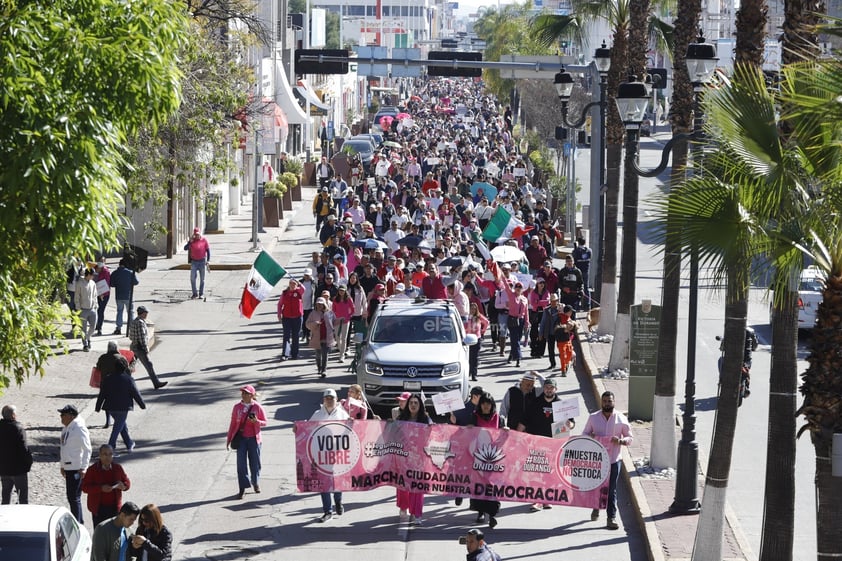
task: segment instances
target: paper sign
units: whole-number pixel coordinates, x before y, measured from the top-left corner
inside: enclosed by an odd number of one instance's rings
[[[573,435],[571,435],[571,428],[567,421],[556,422],[551,425],[552,435],[553,438],[568,438]]]
[[[97,281],[96,285],[97,291],[97,295],[100,296],[110,292],[110,288],[106,280],[102,278],[102,280]]]
[[[553,402],[553,418],[554,422],[562,422],[571,418],[575,418],[579,416],[579,407],[578,398],[574,397]]]
[[[518,178],[521,177],[525,177],[526,173],[526,169],[524,168],[519,167],[515,167],[513,171],[514,172],[514,176]]]
[[[526,273],[512,273],[523,286],[525,290],[534,286],[534,279],[530,274]]]
[[[351,406],[359,408],[366,408],[366,406],[364,402],[351,397],[347,397],[347,403]]]
[[[442,415],[447,413],[464,409],[465,405],[459,390],[452,390],[447,392],[436,394],[432,396],[433,405],[437,414]]]

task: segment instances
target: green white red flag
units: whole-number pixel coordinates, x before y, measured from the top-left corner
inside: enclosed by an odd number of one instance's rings
[[[533,229],[532,226],[527,226],[521,221],[516,218],[503,207],[498,205],[491,219],[483,231],[482,237],[487,240],[495,243],[499,243],[511,239],[518,239],[527,232]]]
[[[286,274],[286,270],[265,251],[261,251],[254,263],[243,291],[240,306],[240,313],[250,320],[257,305],[268,297],[272,289]]]

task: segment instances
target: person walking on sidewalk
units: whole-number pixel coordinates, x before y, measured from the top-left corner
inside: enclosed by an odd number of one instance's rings
[[[560,313],[559,298],[556,293],[551,293],[549,300],[549,304],[544,310],[541,316],[538,336],[546,341],[549,361],[549,370],[554,370],[556,367],[556,337],[555,328],[558,322],[559,314]]]
[[[151,503],[143,507],[138,518],[138,528],[131,540],[130,556],[134,556],[137,559],[152,561],[172,561],[172,533],[164,523],[160,510],[155,504]]]
[[[277,315],[282,324],[283,332],[281,361],[298,358],[299,350],[299,341],[304,311],[304,305],[303,300],[306,290],[296,279],[290,279],[288,287],[281,294],[277,308]]]
[[[3,453],[0,457],[0,482],[2,482],[2,504],[10,504],[13,489],[17,489],[18,499],[18,504],[28,504],[28,475],[33,462],[33,457],[27,443],[26,432],[22,425],[17,421],[16,406],[12,405],[5,405],[2,409],[2,419],[0,419],[0,449]]]
[[[89,432],[83,419],[78,417],[78,409],[73,405],[69,404],[58,410],[63,427],[60,438],[60,449],[61,473],[65,480],[66,494],[72,514],[80,524],[84,523],[81,499],[82,481],[90,463],[92,452]]]
[[[322,406],[312,414],[309,421],[342,421],[350,418],[349,413],[341,406],[337,402],[337,395],[334,389],[327,389],[323,391]],[[318,522],[325,522],[331,519],[334,514],[341,515],[344,513],[344,509],[341,492],[333,492],[333,510],[331,507],[331,492],[320,492],[323,509],[323,514]]]
[[[469,304],[469,313],[467,321],[465,324],[465,330],[467,334],[473,334],[477,336],[477,342],[469,347],[469,372],[471,381],[477,381],[479,356],[482,344],[482,340],[490,322],[480,311],[479,305],[475,302]]]
[[[105,520],[116,516],[122,505],[122,492],[129,490],[131,483],[122,466],[113,462],[114,450],[109,444],[103,444],[99,449],[99,461],[95,462],[86,472],[82,482],[82,491],[88,494],[87,506],[92,515],[94,528]]]
[[[516,430],[537,436],[552,437],[553,411],[553,403],[561,400],[556,394],[557,388],[556,382],[554,378],[549,378],[544,381],[542,394],[526,409],[524,420],[519,423]],[[552,508],[549,504],[536,503],[531,506],[531,511],[536,511]]]
[[[121,259],[117,268],[111,275],[111,286],[114,288],[117,311],[115,322],[116,328],[113,334],[118,335],[122,334],[124,308],[128,317],[127,324],[131,324],[133,318],[132,307],[132,303],[134,286],[138,285],[139,281],[135,272],[126,266],[126,259]]]
[[[107,290],[101,290],[98,286],[97,290],[98,294],[97,309],[96,336],[102,336],[102,328],[104,321],[104,314],[110,298],[112,284],[111,283],[111,273],[105,263],[105,259],[103,256],[96,264],[94,278],[94,282],[100,285],[103,281],[105,284],[103,288],[107,288]]]
[[[209,243],[206,238],[202,236],[199,228],[194,228],[192,236],[184,246],[184,250],[188,251],[188,257],[191,267],[190,281],[192,294],[191,299],[203,298],[205,283],[206,270],[211,257]],[[200,278],[200,285],[197,293],[196,280],[197,274]]]
[[[102,380],[99,394],[96,401],[95,409],[97,413],[104,407],[113,418],[112,431],[108,442],[112,449],[116,449],[117,437],[121,436],[129,454],[134,449],[135,443],[130,435],[127,420],[128,415],[136,402],[141,409],[147,408],[129,371],[128,363],[123,356],[117,358],[118,363],[117,372],[111,374]]]
[[[130,350],[134,352],[136,357],[144,366],[155,390],[165,387],[169,383],[166,381],[161,382],[155,372],[154,367],[149,357],[148,340],[148,327],[146,321],[148,314],[148,309],[144,306],[137,307],[137,316],[130,325],[128,331],[128,336],[131,341]]]
[[[500,411],[500,416],[504,419],[506,427],[516,430],[519,424],[525,423],[525,418],[526,412],[534,403],[542,390],[543,379],[538,375],[537,371],[531,371],[524,374],[518,384],[516,384],[508,389],[501,402]],[[536,382],[539,382],[539,387],[535,388]]]
[[[82,337],[83,351],[90,352],[91,338],[95,330],[97,320],[98,300],[96,284],[93,280],[95,272],[91,269],[85,269],[82,279],[77,283],[74,295],[76,310],[78,310],[82,324]]]
[[[503,561],[497,553],[490,549],[484,539],[484,533],[478,529],[470,529],[467,533],[463,542],[466,546],[467,552],[466,561]]]
[[[607,448],[611,465],[610,472],[607,511],[607,529],[616,530],[619,526],[616,521],[617,507],[617,486],[621,465],[621,446],[627,446],[634,442],[629,421],[622,413],[614,411],[615,401],[613,392],[605,391],[601,397],[601,410],[591,413],[583,430],[583,435],[593,437],[610,437],[610,443]],[[599,517],[599,510],[593,509],[591,515],[591,520],[596,521]]]
[[[570,366],[575,363],[576,354],[573,345],[573,341],[576,336],[578,325],[574,319],[575,312],[571,306],[565,305],[559,315],[555,328],[555,338],[557,343],[560,365],[561,376],[566,377]]]
[[[140,508],[134,503],[129,501],[122,505],[118,514],[114,517],[105,521],[96,527],[92,535],[91,554],[90,561],[128,561],[128,550],[132,540],[129,530],[134,524],[140,512]]]
[[[245,492],[250,486],[254,488],[255,493],[260,493],[259,478],[261,470],[261,454],[262,444],[261,429],[268,424],[265,411],[257,401],[257,393],[253,385],[246,385],[240,388],[241,396],[241,401],[234,405],[227,435],[226,450],[230,447],[235,435],[240,434],[240,441],[236,448],[237,452],[237,473],[239,485],[238,499],[242,499]]]
[[[409,524],[415,526],[420,526],[423,521],[422,517],[424,496],[424,492],[413,492],[398,488],[396,491],[400,519],[404,520],[409,513]],[[414,392],[407,401],[407,405],[400,413],[397,420],[400,421],[423,423],[429,425],[434,423],[427,413],[420,394]]]

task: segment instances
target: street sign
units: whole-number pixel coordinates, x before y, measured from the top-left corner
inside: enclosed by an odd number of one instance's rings
[[[295,49],[295,69],[298,74],[347,74],[349,70],[349,65],[348,61],[340,62],[333,61],[329,62],[321,62],[317,60],[301,60],[302,55],[307,55],[329,57],[348,57],[350,51],[342,49]]]
[[[423,68],[419,66],[412,66],[404,65],[394,62],[391,65],[391,73],[392,77],[421,77]],[[421,59],[421,50],[410,48],[392,48],[392,59],[416,60]]]
[[[358,67],[357,74],[363,76],[375,76],[384,77],[388,75],[388,64],[371,64],[370,59],[384,59],[388,57],[388,52],[386,47],[376,46],[355,46],[354,49],[357,53],[358,57]]]
[[[506,79],[532,79],[553,80],[556,74],[560,69],[563,64],[566,67],[576,64],[576,58],[564,55],[534,56],[508,55],[501,55],[500,62],[535,63],[546,63],[551,65],[550,69],[544,70],[526,69],[522,68],[512,69],[500,69],[500,77]],[[568,68],[569,73],[574,71]]]
[[[460,67],[454,68],[452,63],[447,63],[447,66],[435,66],[428,64],[427,68],[429,76],[475,77],[480,77],[482,72],[481,68],[466,68]],[[454,60],[475,61],[482,61],[482,53],[478,52],[461,52],[439,51],[431,51],[428,55],[428,61]]]
[[[659,342],[661,315],[661,307],[644,300],[642,304],[630,306],[630,318],[631,326],[629,342],[629,416],[634,419],[641,420],[651,420],[653,413],[653,401]]]

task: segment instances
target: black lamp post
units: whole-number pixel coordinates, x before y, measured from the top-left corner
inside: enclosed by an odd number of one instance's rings
[[[687,46],[686,63],[689,75],[694,87],[694,130],[691,134],[683,133],[674,135],[664,147],[659,165],[653,169],[645,170],[638,167],[637,161],[638,132],[648,100],[645,84],[640,82],[621,84],[617,99],[618,108],[627,130],[626,162],[641,177],[656,177],[668,166],[670,151],[678,140],[701,140],[703,119],[700,103],[700,94],[713,75],[718,60],[714,45],[705,43],[703,37],[699,37],[698,42]],[[675,500],[670,507],[670,512],[677,514],[691,514],[700,512],[700,502],[697,496],[698,480],[698,445],[696,439],[695,390],[695,348],[698,298],[698,252],[694,247],[690,253],[690,289],[688,319],[688,343],[682,435],[678,448]]]
[[[595,50],[593,61],[600,78],[600,93],[599,101],[589,103],[585,105],[578,120],[574,122],[568,121],[568,104],[571,96],[574,83],[572,75],[565,71],[564,67],[556,74],[554,82],[557,93],[562,105],[562,123],[569,128],[578,129],[586,122],[588,111],[594,107],[600,107],[600,119],[599,136],[600,140],[599,161],[599,182],[600,189],[598,225],[598,231],[597,268],[594,276],[595,282],[595,296],[596,301],[601,301],[601,284],[604,250],[605,191],[606,129],[607,107],[607,78],[611,63],[611,49],[603,42],[601,47]]]

